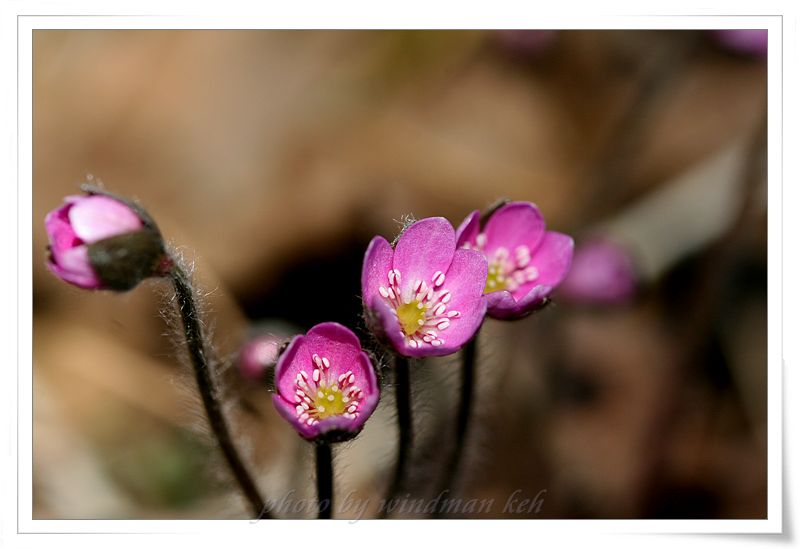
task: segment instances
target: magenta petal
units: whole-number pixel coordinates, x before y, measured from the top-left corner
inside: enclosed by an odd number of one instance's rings
[[[475,210],[464,219],[456,231],[456,245],[458,248],[463,247],[467,243],[474,244],[480,231],[480,214],[479,210]]]
[[[549,286],[538,285],[529,289],[526,294],[517,299],[513,298],[508,292],[497,292],[507,294],[503,298],[490,303],[487,314],[493,318],[500,319],[514,319],[521,318],[529,314],[542,304],[544,300],[551,292],[553,288]]]
[[[329,359],[330,363],[330,371],[337,376],[349,370],[353,370],[361,367],[360,359],[361,351],[360,341],[352,331],[338,323],[332,322],[326,322],[315,326],[305,334],[305,344],[308,348],[310,356],[316,353]]]
[[[87,247],[84,244],[76,247],[60,251],[57,255],[54,251],[52,260],[47,265],[51,272],[63,280],[76,286],[87,289],[100,289],[102,284],[92,268],[89,260]]]
[[[401,272],[401,287],[406,288],[418,280],[422,280],[429,284],[433,275],[438,271],[445,273],[450,265],[455,247],[455,232],[451,224],[445,219],[441,217],[433,217],[420,220],[409,227],[402,233],[396,245],[393,260],[393,267]]]
[[[388,278],[388,273],[392,268],[392,259],[394,252],[388,242],[382,236],[376,236],[371,241],[365,254],[364,262],[362,268],[361,283],[362,297],[363,301],[368,304],[371,300],[373,296],[379,295],[378,290],[379,287],[387,284]]]
[[[410,356],[419,357],[426,356],[426,350],[421,348],[413,348],[407,344],[397,317],[392,308],[386,301],[378,295],[369,305],[372,312],[377,318],[379,322],[383,337],[387,339],[398,353],[404,356]]]
[[[295,405],[288,402],[278,394],[273,394],[273,403],[276,409],[282,417],[288,421],[298,432],[303,438],[310,439],[314,438],[319,434],[318,425],[309,425],[305,422],[300,421],[295,410]]]
[[[278,360],[274,374],[276,387],[280,395],[289,402],[293,401],[295,390],[295,378],[302,368],[311,361],[311,356],[305,344],[305,338],[302,334],[293,338],[287,348],[281,355]]]
[[[485,295],[487,302],[487,306],[488,314],[494,317],[493,311],[507,309],[514,309],[517,305],[517,301],[508,290],[503,290],[501,291],[493,292]]]
[[[532,253],[539,245],[545,233],[545,221],[540,211],[534,204],[527,202],[512,202],[501,207],[492,214],[487,221],[483,231],[488,239],[484,252],[490,257],[496,248],[503,247],[511,251],[521,245],[527,246]]]
[[[81,244],[81,242],[78,238],[69,222],[68,213],[72,206],[68,203],[59,208],[48,213],[45,219],[45,226],[49,240],[51,252],[56,255],[66,250]]]
[[[74,202],[69,212],[69,216],[74,232],[85,242],[91,244],[103,239],[125,233],[139,230],[143,225],[138,215],[128,206],[117,200],[105,196],[93,195]]]
[[[472,338],[482,323],[486,311],[487,303],[483,293],[486,284],[488,265],[485,257],[482,253],[472,250],[460,249],[455,252],[451,266],[447,273],[445,287],[451,292],[452,298],[447,307],[447,311],[458,311],[460,316],[450,319],[450,326],[441,332],[440,337],[446,342],[436,350],[442,355],[454,352]]]
[[[540,245],[532,254],[531,263],[538,271],[539,275],[535,281],[536,285],[545,285],[554,288],[564,280],[570,268],[573,256],[574,242],[570,236],[549,230],[545,235]]]

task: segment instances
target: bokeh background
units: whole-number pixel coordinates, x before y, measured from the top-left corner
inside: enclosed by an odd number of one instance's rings
[[[190,374],[159,311],[170,307],[167,284],[151,281],[126,294],[90,293],[66,286],[47,272],[43,216],[87,180],[140,200],[195,268],[219,356],[228,412],[263,490],[270,500],[314,498],[312,451],[274,411],[264,382],[246,379],[236,366],[237,350],[250,336],[267,331],[283,339],[328,319],[352,326],[367,340],[360,315],[359,276],[364,249],[375,233],[392,238],[403,215],[444,215],[457,225],[467,213],[504,197],[538,203],[552,229],[573,234],[579,247],[597,236],[617,242],[636,265],[636,293],[607,303],[556,295],[552,306],[518,322],[487,321],[481,334],[476,412],[457,495],[496,500],[492,511],[454,516],[482,518],[766,518],[766,55],[708,31],[169,31],[36,30],[34,34],[33,329],[34,518],[242,518],[249,513],[207,433]],[[412,372],[418,436],[412,470],[411,497],[428,497],[444,466],[458,391],[458,359],[452,357],[421,362]],[[336,450],[338,517],[359,515],[343,507],[345,494],[370,502],[362,517],[373,516],[391,475],[396,439],[391,387],[386,386],[381,405],[359,438]],[[504,514],[504,503],[513,492],[544,499],[534,514]],[[283,517],[313,516],[309,508],[279,510]]]

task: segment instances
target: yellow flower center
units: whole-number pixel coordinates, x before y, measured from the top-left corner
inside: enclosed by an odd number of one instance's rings
[[[414,300],[409,303],[398,306],[396,310],[400,324],[404,333],[407,335],[413,335],[425,322],[425,310],[423,304],[416,300]]]
[[[314,408],[318,411],[317,419],[324,419],[333,416],[344,415],[346,408],[342,393],[337,384],[329,387],[322,385],[318,389],[314,403]]]
[[[507,286],[506,282],[507,278],[504,272],[503,265],[499,262],[493,262],[489,267],[486,285],[485,284],[484,294],[505,290]]]

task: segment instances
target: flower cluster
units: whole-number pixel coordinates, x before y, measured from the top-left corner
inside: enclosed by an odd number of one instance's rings
[[[520,318],[540,307],[569,270],[573,245],[571,237],[545,229],[544,219],[536,206],[526,202],[507,203],[481,220],[478,210],[470,214],[457,230],[443,217],[426,218],[408,225],[392,245],[380,235],[372,239],[366,252],[361,275],[362,296],[367,320],[372,331],[398,354],[407,357],[443,356],[456,352],[475,336],[487,314],[495,318]],[[305,439],[330,441],[347,439],[358,433],[377,405],[379,393],[375,369],[354,333],[340,324],[328,322],[313,327],[306,335],[297,335],[279,357],[277,341],[256,339],[243,349],[239,362],[244,376],[260,379],[268,364],[276,361],[274,405]],[[166,274],[169,261],[159,232],[148,216],[137,206],[103,192],[65,198],[65,204],[48,214],[45,221],[50,244],[49,270],[68,283],[87,289],[129,290],[146,277]]]

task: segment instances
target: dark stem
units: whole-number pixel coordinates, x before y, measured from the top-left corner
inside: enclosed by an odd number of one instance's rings
[[[170,274],[175,290],[187,348],[203,404],[211,429],[234,476],[257,518],[271,518],[264,501],[254,481],[242,460],[233,441],[227,424],[222,412],[210,366],[200,319],[189,277],[176,260]]]
[[[465,448],[472,408],[475,380],[475,366],[477,351],[477,342],[478,336],[477,334],[463,347],[462,358],[462,376],[460,398],[456,421],[456,433],[455,442],[440,488],[434,496],[441,494],[447,490],[451,490],[454,483],[457,478],[462,456]],[[434,513],[438,519],[441,515],[440,510],[436,509]]]
[[[400,492],[404,487],[408,458],[412,443],[411,389],[410,384],[409,359],[397,354],[395,362],[395,381],[398,427],[398,444],[397,459],[393,479],[389,489],[387,497],[381,509],[380,518],[386,518],[389,508],[389,504]]]
[[[333,467],[332,450],[330,444],[323,442],[316,444],[316,471],[317,483],[318,505],[318,519],[331,519],[333,507]]]

